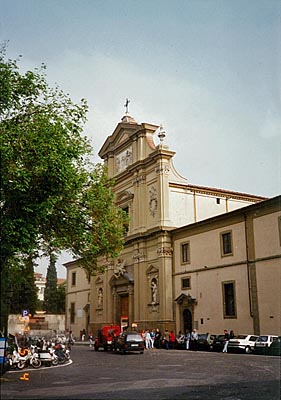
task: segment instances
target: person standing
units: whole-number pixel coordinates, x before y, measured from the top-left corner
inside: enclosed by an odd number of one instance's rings
[[[186,330],[185,335],[185,344],[186,350],[189,350],[189,345],[191,337],[190,331],[188,330]]]
[[[155,333],[155,337],[154,344],[157,349],[159,349],[161,346],[161,333],[159,329],[160,328],[157,328]]]
[[[164,341],[165,349],[167,350],[169,349],[170,335],[168,330],[166,329],[165,328],[164,337]]]
[[[197,334],[196,328],[195,330],[194,328],[191,334],[191,349],[193,350],[197,350],[198,332]]]
[[[171,330],[170,335],[170,348],[173,349],[175,348],[176,337],[173,330]]]
[[[230,335],[227,330],[224,330],[224,346],[222,351],[223,353],[227,353],[227,349],[230,337]]]
[[[150,333],[151,332],[147,329],[145,332],[145,346],[147,349],[151,349],[152,347],[152,341]]]

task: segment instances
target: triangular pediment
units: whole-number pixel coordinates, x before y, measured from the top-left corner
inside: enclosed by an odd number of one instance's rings
[[[193,297],[189,294],[187,295],[183,293],[181,293],[174,301],[178,303],[179,304],[184,304],[188,305],[197,304],[197,302],[195,298],[191,298]]]
[[[96,285],[103,284],[103,279],[100,278],[102,277],[98,277],[95,282]]]
[[[125,147],[130,144],[131,139],[131,135],[142,127],[136,123],[132,124],[124,123],[120,122],[116,127],[113,133],[107,139],[99,152],[99,155],[102,159],[108,152],[113,153],[117,153],[121,151]]]
[[[146,273],[147,275],[150,274],[157,274],[159,271],[159,269],[152,265],[149,265],[151,266],[147,269]]]

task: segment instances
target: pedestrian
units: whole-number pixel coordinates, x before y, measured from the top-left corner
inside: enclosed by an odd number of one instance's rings
[[[175,348],[176,337],[172,329],[170,332],[170,348],[173,349]]]
[[[155,331],[153,328],[150,332],[151,340],[151,348],[154,348],[155,336]]]
[[[145,346],[147,349],[151,349],[152,347],[152,340],[151,338],[149,329],[148,328],[145,332]]]
[[[164,336],[164,346],[167,351],[169,349],[170,335],[168,329],[165,329]]]
[[[186,350],[189,350],[189,345],[191,337],[190,331],[188,330],[186,330],[185,335],[185,344]]]
[[[93,344],[93,335],[91,331],[89,334],[89,338],[90,346],[91,348]]]
[[[156,328],[155,337],[154,342],[155,348],[159,349],[161,346],[161,336],[162,336],[160,331],[159,328]]]
[[[197,329],[193,329],[193,331],[191,333],[191,349],[196,351],[197,349],[198,334],[196,330]]]
[[[230,337],[230,335],[226,329],[224,331],[224,346],[222,351],[223,353],[227,353],[227,349]]]

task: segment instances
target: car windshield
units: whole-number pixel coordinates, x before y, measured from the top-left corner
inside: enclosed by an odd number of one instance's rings
[[[127,341],[138,341],[136,342],[142,341],[142,339],[141,335],[137,334],[128,334],[127,337]]]
[[[198,339],[207,339],[208,334],[198,334]]]

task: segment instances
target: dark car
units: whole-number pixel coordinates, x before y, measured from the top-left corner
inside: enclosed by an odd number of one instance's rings
[[[223,334],[221,335],[216,335],[216,336],[213,342],[211,351],[221,352],[223,349],[225,342],[225,335]]]
[[[131,352],[138,352],[142,354],[143,354],[144,350],[144,342],[142,336],[137,332],[125,332],[120,335],[120,336],[115,338],[114,343],[113,350],[121,352],[123,354]]]
[[[278,336],[278,338],[272,342],[271,346],[268,347],[270,348],[267,348],[267,353],[265,354],[272,355],[281,356],[281,336]]]
[[[198,334],[197,346],[198,350],[202,350],[209,351],[212,349],[213,343],[216,337],[216,335],[208,333],[203,333],[205,334]]]
[[[255,344],[254,348],[254,352],[257,354],[270,354],[270,350],[272,346],[275,342],[278,342],[278,336],[274,335],[260,335],[256,341]],[[278,349],[278,345],[279,344],[275,345]]]

